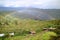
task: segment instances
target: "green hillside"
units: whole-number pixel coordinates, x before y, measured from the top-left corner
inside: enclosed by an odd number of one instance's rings
[[[15,17],[10,15],[10,13],[13,13],[11,12],[0,12],[1,13],[0,18],[0,34],[3,33],[6,35],[2,37],[0,37],[0,40],[60,40],[60,20],[55,19],[57,20],[36,20],[28,18],[24,19]],[[8,34],[11,33],[14,32],[14,36],[12,38],[11,35]],[[3,14],[2,15],[2,13],[3,13]],[[8,13],[9,13],[9,14],[8,15]],[[51,28],[52,28],[52,29],[51,30]],[[53,29],[54,28],[56,29]]]
[[[6,35],[8,35],[8,33],[13,32],[15,33],[14,37],[6,36],[6,37],[2,37],[1,40],[4,39],[4,40],[55,40],[55,37],[57,37],[58,35],[60,35],[59,33],[60,31],[58,31],[58,29],[60,30],[60,29],[59,29],[60,27],[58,25],[60,25],[60,20],[50,20],[50,21],[46,21],[46,20],[45,21],[40,21],[40,20],[33,20],[33,19],[19,19],[19,18],[16,18],[11,16],[0,16],[0,33],[5,33]],[[51,26],[52,28],[57,28],[56,30],[52,30],[52,31],[44,31],[43,28],[50,28]],[[37,32],[35,34],[31,35],[31,34],[29,34],[30,31],[34,31]],[[57,31],[56,30],[57,30]],[[52,37],[51,36],[52,36]]]

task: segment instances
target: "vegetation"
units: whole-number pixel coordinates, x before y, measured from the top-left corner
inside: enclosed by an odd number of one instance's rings
[[[33,20],[33,19],[19,19],[19,18],[11,17],[10,15],[7,15],[7,16],[0,16],[0,33],[3,33],[8,35],[8,33],[14,32],[15,34],[13,37],[7,37],[5,36],[0,38],[0,40],[4,39],[3,40],[55,40],[55,38],[57,38],[60,35],[60,20],[50,20],[50,21],[46,21],[46,20],[45,21],[41,21],[41,20]],[[56,30],[49,31],[50,30],[46,31],[46,30],[43,30],[43,28],[50,28],[51,26],[52,28],[56,28]],[[35,31],[36,33],[35,34],[32,34],[32,35],[29,33],[30,31]],[[60,38],[60,37],[59,37]],[[60,40],[60,39],[59,40]]]

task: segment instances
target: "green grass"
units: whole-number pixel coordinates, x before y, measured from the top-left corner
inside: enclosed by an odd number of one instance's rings
[[[0,33],[4,33],[7,34],[11,32],[15,32],[15,36],[13,37],[7,37],[3,40],[48,40],[52,39],[51,36],[54,37],[55,36],[56,37],[57,36],[55,32],[51,31],[53,32],[46,31],[48,32],[43,31],[43,28],[47,27],[45,28],[53,27],[57,27],[54,25],[60,25],[60,20],[55,20],[47,21],[43,21],[30,19],[20,19],[9,16],[8,17],[4,16],[0,16]],[[34,35],[30,35],[29,32],[31,31],[35,31],[37,33]],[[2,40],[1,37],[0,40]]]
[[[40,33],[33,35],[21,36],[17,36],[9,38],[4,39],[7,40],[50,40],[51,38],[51,36],[57,36],[56,33],[52,32],[44,32],[46,33],[43,32],[41,33]]]

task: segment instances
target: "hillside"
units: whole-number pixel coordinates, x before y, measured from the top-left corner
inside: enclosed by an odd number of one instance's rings
[[[45,9],[31,8],[11,8],[7,7],[9,8],[1,8],[0,11],[0,40],[60,40],[60,19],[59,21],[60,17],[60,10],[59,12],[60,9]],[[14,33],[14,35],[10,35],[10,33]],[[1,34],[5,34],[5,35],[1,37]]]
[[[23,18],[24,20],[25,18],[36,19],[36,20],[55,20],[55,19],[60,19],[60,9],[38,9],[38,8],[24,8],[24,7],[19,7],[19,8],[11,8],[9,7],[7,8],[7,7],[6,8],[5,7],[2,7],[2,8],[0,7],[1,9],[0,9],[0,12],[2,10],[2,12],[4,11],[4,12],[6,11],[6,12],[9,12],[10,11],[9,15],[14,16],[14,17]],[[1,13],[0,13],[1,14]],[[2,13],[3,14],[3,13]]]
[[[60,35],[60,31],[59,32],[60,28],[59,30],[60,27],[57,25],[60,25],[60,20],[53,20],[47,21],[45,20],[43,21],[31,19],[24,19],[13,17],[9,15],[10,16],[0,16],[0,33],[2,33],[6,34],[4,37],[0,37],[0,40],[3,40],[1,39],[6,40],[41,40],[39,39],[44,40],[51,40],[49,39],[54,40],[56,39],[54,38],[58,36],[59,35]],[[54,28],[58,28],[55,30],[51,30],[51,31],[48,29],[49,30],[44,30],[44,28],[49,28],[50,28],[50,27]],[[14,32],[15,33],[13,37],[12,37],[8,34],[12,32]],[[35,34],[30,33],[31,30],[33,32],[34,30]],[[60,38],[59,36],[58,38]],[[58,33],[59,33],[59,34],[58,34]]]

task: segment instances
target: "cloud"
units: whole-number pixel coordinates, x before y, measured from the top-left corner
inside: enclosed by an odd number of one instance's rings
[[[9,1],[6,0],[1,2],[3,3],[2,4],[5,6],[13,6],[11,5],[18,6],[16,5],[20,6],[25,5],[25,6],[36,5],[42,5],[46,0],[45,1],[39,0],[16,0],[18,1],[14,0],[13,1],[7,0]]]
[[[0,0],[0,5],[2,5],[6,7],[32,7],[45,8],[60,8],[60,0]]]

